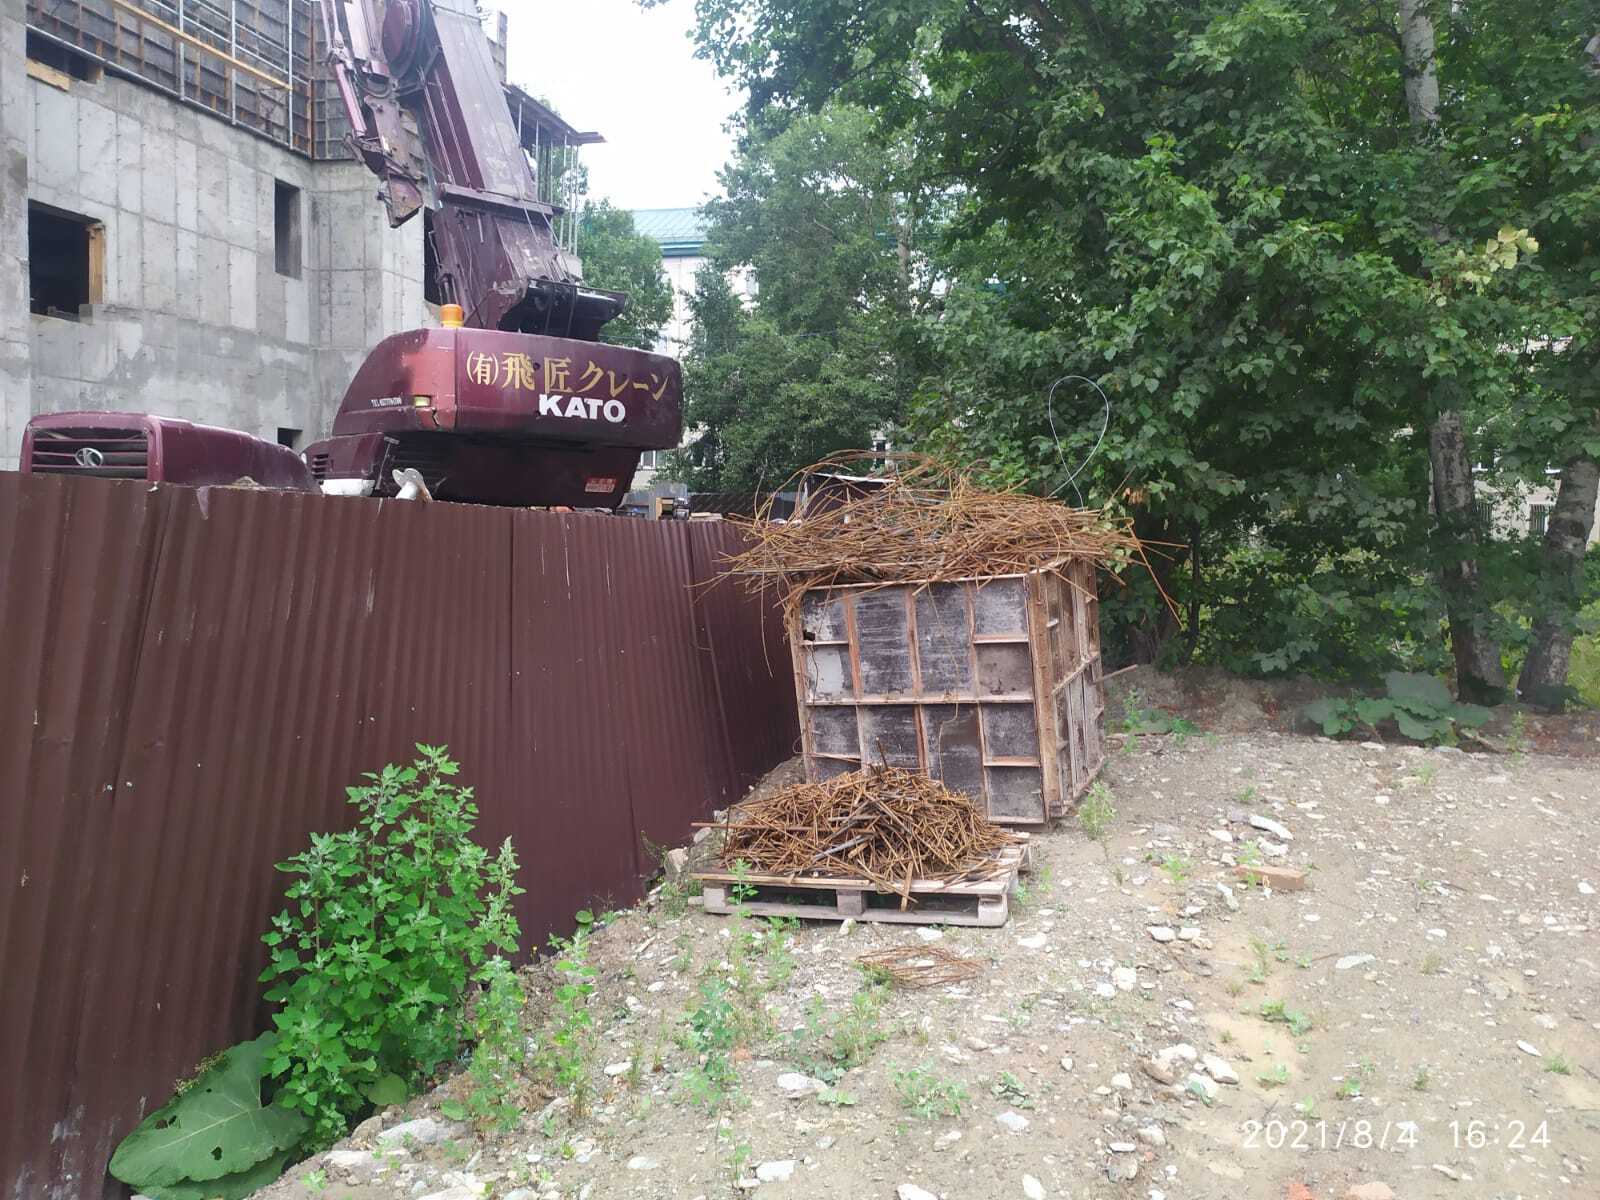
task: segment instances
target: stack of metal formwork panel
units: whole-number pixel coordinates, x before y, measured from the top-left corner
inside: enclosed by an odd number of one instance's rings
[[[788,615],[807,777],[819,780],[878,761],[920,769],[969,795],[998,823],[1035,827],[1065,814],[1090,785],[1104,761],[1103,694],[1097,599],[1093,564],[1074,559],[1031,574],[925,582],[841,585],[807,590]]]
[[[27,0],[27,22],[33,30],[293,150],[311,155],[315,137],[312,109],[326,75],[316,43],[316,25],[310,0]]]

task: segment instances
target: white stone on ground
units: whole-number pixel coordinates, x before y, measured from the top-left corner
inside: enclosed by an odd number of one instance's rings
[[[793,1175],[796,1165],[796,1160],[778,1160],[761,1163],[757,1168],[756,1173],[758,1179],[763,1182],[782,1182],[787,1180]]]
[[[1272,819],[1259,814],[1252,813],[1248,817],[1248,824],[1257,829],[1271,834],[1280,840],[1286,842],[1293,841],[1293,834],[1282,824]]]
[[[377,1134],[375,1140],[380,1147],[405,1146],[408,1142],[420,1145],[431,1145],[460,1135],[465,1130],[462,1126],[442,1123],[430,1117],[421,1117],[392,1127]]]
[[[1213,1079],[1220,1083],[1231,1084],[1239,1084],[1239,1077],[1230,1064],[1216,1055],[1206,1054],[1201,1060],[1205,1070]]]
[[[994,1120],[1012,1133],[1019,1133],[1028,1128],[1029,1123],[1028,1119],[1013,1111],[1008,1110],[996,1116]]]

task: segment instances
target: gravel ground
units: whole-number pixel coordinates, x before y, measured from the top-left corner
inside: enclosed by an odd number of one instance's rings
[[[737,1085],[717,1109],[696,1106],[685,1095],[695,1056],[678,1043],[702,981],[735,973],[741,921],[684,908],[671,891],[611,919],[595,937],[597,1045],[591,1066],[596,1104],[586,1117],[530,1084],[518,1129],[483,1133],[445,1119],[437,1104],[464,1091],[463,1078],[372,1120],[331,1155],[312,1158],[260,1195],[276,1199],[639,1198],[1092,1198],[1478,1198],[1600,1197],[1600,867],[1594,850],[1600,771],[1579,757],[1494,756],[1303,737],[1257,726],[1254,732],[1139,738],[1113,754],[1103,775],[1117,813],[1102,841],[1071,821],[1034,838],[1034,865],[1006,927],[995,930],[816,923],[748,941],[749,1011],[766,1010],[770,1028],[737,1053]],[[853,960],[863,952],[930,939],[983,963],[971,982],[923,991],[871,991]],[[1234,871],[1240,859],[1305,871],[1304,891],[1254,888]],[[842,1045],[862,1061],[820,1090],[813,1077]],[[530,1031],[546,1013],[550,971],[530,969]],[[947,1098],[961,1100],[959,1116],[937,1111]]]

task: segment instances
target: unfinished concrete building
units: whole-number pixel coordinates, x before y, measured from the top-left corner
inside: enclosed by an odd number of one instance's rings
[[[313,0],[0,0],[0,396],[0,468],[15,468],[23,427],[33,413],[73,409],[145,411],[227,426],[299,448],[325,431],[353,372],[373,344],[396,330],[429,323],[424,220],[389,229],[370,174],[347,156],[344,112],[322,68],[321,23]],[[544,166],[592,140],[515,87],[506,92],[526,148]],[[556,192],[577,173],[547,169],[536,172]],[[505,19],[500,17],[495,55],[504,76]],[[571,250],[575,219],[557,224]]]

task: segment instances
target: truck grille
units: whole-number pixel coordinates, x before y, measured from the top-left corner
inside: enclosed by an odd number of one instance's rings
[[[382,475],[378,482],[379,494],[392,495],[397,490],[390,471],[414,468],[418,470],[430,491],[435,493],[445,480],[450,453],[449,445],[436,441],[407,440],[391,448]]]
[[[36,428],[33,432],[30,466],[31,472],[123,479],[146,479],[148,466],[147,433],[142,429],[87,428],[83,429]]]
[[[315,481],[320,483],[326,480],[328,476],[329,454],[324,451],[309,455],[308,462],[308,467]]]

